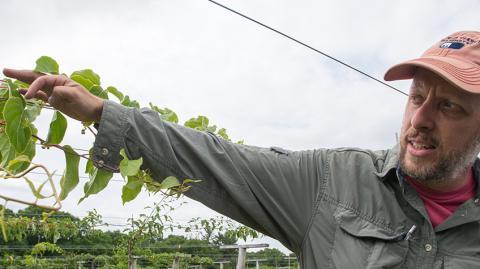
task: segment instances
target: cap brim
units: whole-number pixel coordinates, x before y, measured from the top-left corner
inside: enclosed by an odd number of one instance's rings
[[[399,64],[392,67],[385,73],[384,78],[387,81],[410,79],[414,78],[415,70],[418,67],[427,69],[437,74],[449,82],[464,90],[474,93],[480,93],[480,68],[476,63],[461,61],[461,60],[450,57],[426,56]]]

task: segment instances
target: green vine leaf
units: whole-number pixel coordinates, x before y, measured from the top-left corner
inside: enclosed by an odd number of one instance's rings
[[[42,190],[46,182],[49,182],[47,181],[43,182],[39,187],[38,189],[36,188],[35,187],[32,181],[25,177],[24,178],[24,179],[27,183],[31,191],[37,199],[43,199],[48,198],[48,197],[41,194],[41,190]]]
[[[203,116],[199,116],[196,118],[192,118],[185,122],[184,124],[185,126],[196,130],[203,131],[207,131],[212,132],[212,133],[216,131],[216,127],[215,125],[211,126],[209,126],[209,120],[207,117]]]
[[[123,158],[119,165],[120,172],[123,178],[133,176],[138,174],[143,161],[142,157],[136,160],[129,160],[126,154],[125,149],[122,148],[120,151],[120,154]]]
[[[108,92],[102,88],[102,87],[98,85],[94,85],[89,89],[90,93],[103,99],[108,99]]]
[[[89,158],[86,163],[85,169],[85,173],[90,175],[94,173],[95,168],[93,160],[91,158],[93,155],[93,147],[89,149]]]
[[[27,156],[29,158],[30,162],[26,162],[20,163],[17,165],[11,168],[12,169],[11,172],[15,174],[19,173],[27,169],[30,165],[31,159],[32,161],[34,157],[36,152],[35,153],[36,148],[35,146],[35,142],[32,140],[27,146],[25,150],[24,151],[20,153],[16,153],[16,156],[21,155],[19,154]]]
[[[227,132],[225,128],[222,128],[218,130],[217,135],[228,141],[230,141],[229,136],[228,138]]]
[[[165,178],[162,182],[160,186],[163,189],[168,189],[182,185],[181,184],[177,177],[172,176],[168,176],[170,177]]]
[[[107,87],[106,91],[114,95],[120,102],[123,101],[124,97],[123,93],[122,93],[115,88],[115,87],[110,86],[108,87]]]
[[[3,113],[4,107],[8,99],[9,95],[9,90],[6,88],[0,88],[0,99],[1,97],[0,104],[0,119],[4,120],[4,117]],[[3,82],[1,85],[5,85]]]
[[[59,66],[57,62],[55,60],[48,56],[43,56],[36,60],[36,66],[34,69],[35,72],[45,73],[54,74],[59,74]]]
[[[20,155],[24,155],[28,156],[29,160],[32,160],[35,155],[35,144],[33,139],[22,153],[16,153],[15,148],[11,145],[7,136],[3,133],[4,134],[0,134],[0,152],[1,158],[0,167],[7,167],[10,162]],[[10,173],[16,174],[28,168],[30,164],[25,162],[14,166],[10,167]]]
[[[25,109],[26,111],[26,118],[28,122],[34,122],[36,118],[40,115],[42,107],[41,106],[38,100],[37,102],[34,101],[30,101],[32,102],[29,102]]]
[[[108,184],[110,180],[113,176],[113,173],[103,169],[99,168],[94,168],[91,173],[89,177],[90,179],[84,186],[84,197],[80,199],[78,203],[80,203],[89,196],[93,194],[96,194],[105,188]]]
[[[25,155],[20,155],[16,157],[14,157],[16,158],[10,161],[9,161],[6,169],[9,171],[13,171],[17,170],[22,167],[26,165],[29,166],[31,161],[29,157]]]
[[[122,101],[121,104],[128,107],[140,108],[140,106],[138,102],[134,100],[130,100],[129,96],[127,94]]]
[[[5,131],[8,137],[10,142],[15,148],[17,152],[23,152],[27,146],[31,139],[32,131],[29,126],[24,126],[26,121],[27,114],[25,109],[25,104],[23,99],[18,97],[10,97],[6,103],[3,112],[6,123]]]
[[[90,159],[89,159],[86,164],[85,171],[85,173],[89,174],[92,173],[95,167],[92,160]]]
[[[60,181],[61,192],[59,196],[60,200],[64,200],[73,189],[78,185],[79,181],[79,166],[80,156],[75,152],[71,146],[65,145],[64,148],[65,151],[66,167],[65,171]]]
[[[209,121],[207,117],[203,116],[199,116],[196,118],[192,118],[185,122],[184,125],[187,127],[194,129],[201,130],[205,130],[207,126],[208,128]]]
[[[148,192],[155,193],[159,192],[161,189],[161,182],[154,180],[147,171],[141,169],[139,177],[141,177],[143,181]]]
[[[73,80],[77,82],[83,86],[87,89],[90,90],[91,87],[95,85],[101,85],[100,78],[100,76],[90,69],[83,69],[85,70],[81,70],[73,72],[70,77]]]
[[[91,82],[91,81],[87,79],[82,76],[78,75],[73,75],[73,73],[70,77],[70,78],[84,87],[84,88],[89,89],[95,85]]]
[[[17,80],[16,79],[13,83],[19,88],[22,88],[27,89],[30,85],[30,84]]]
[[[197,183],[203,181],[201,180],[188,179],[184,179],[182,183],[182,184],[193,183]]]
[[[128,183],[122,187],[122,201],[124,205],[127,202],[131,201],[137,197],[141,190],[143,185],[143,181],[139,178],[134,176],[129,176],[128,179]]]
[[[5,133],[1,133],[3,134],[0,134],[0,151],[2,159],[1,164],[0,162],[1,167],[6,167],[10,161],[14,159],[16,157],[16,153],[15,148],[11,145],[7,135]]]
[[[176,113],[168,108],[161,109],[150,102],[149,105],[151,109],[157,112],[161,115],[161,119],[167,121],[175,123],[178,123],[178,117]]]
[[[66,119],[61,112],[57,111],[55,111],[52,118],[46,142],[48,144],[60,144],[64,137],[67,127],[67,121]]]
[[[17,98],[21,99],[24,108],[26,106],[26,102],[25,100],[18,90],[18,86],[15,84],[10,80],[6,82],[9,90],[8,92],[9,94],[9,98],[13,97],[17,97]]]

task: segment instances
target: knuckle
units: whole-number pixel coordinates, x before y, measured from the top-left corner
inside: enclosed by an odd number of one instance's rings
[[[41,76],[36,79],[32,84],[33,87],[34,85],[39,87],[43,87],[43,84],[44,86],[46,82],[48,77],[47,75],[43,75],[45,76]]]

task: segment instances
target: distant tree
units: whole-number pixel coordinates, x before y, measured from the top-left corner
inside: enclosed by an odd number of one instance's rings
[[[49,211],[45,209],[38,207],[33,206],[29,206],[27,207],[19,210],[15,215],[19,217],[23,216],[28,217],[34,217],[41,218],[44,216],[52,218],[60,218],[69,219],[73,221],[79,221],[79,218],[67,212],[61,211]]]

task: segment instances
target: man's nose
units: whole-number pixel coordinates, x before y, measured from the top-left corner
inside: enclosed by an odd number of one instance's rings
[[[435,112],[434,105],[430,100],[426,100],[414,113],[411,119],[411,126],[418,130],[431,130],[434,128],[435,124]]]

